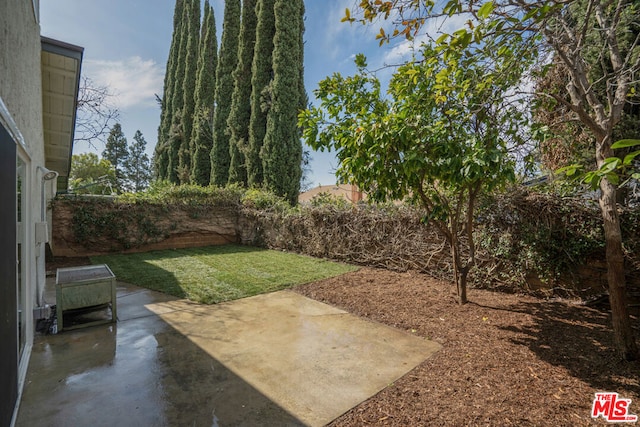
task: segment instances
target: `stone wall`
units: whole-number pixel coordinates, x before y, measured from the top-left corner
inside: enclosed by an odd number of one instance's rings
[[[238,229],[238,217],[237,210],[232,208],[194,208],[189,206],[168,208],[155,205],[121,205],[102,203],[96,208],[101,212],[94,212],[93,201],[78,199],[72,203],[56,201],[52,204],[53,216],[53,236],[51,247],[53,255],[61,257],[90,256],[116,252],[124,253],[216,245],[242,242]],[[89,227],[82,229],[83,214],[88,214],[88,209],[99,219]]]

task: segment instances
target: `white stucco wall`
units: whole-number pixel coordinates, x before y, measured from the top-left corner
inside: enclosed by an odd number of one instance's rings
[[[40,28],[35,16],[32,2],[25,0],[1,0],[0,5],[0,71],[0,95],[24,137],[33,157],[31,161],[44,164],[44,152],[42,110],[41,69],[40,63],[41,58]]]

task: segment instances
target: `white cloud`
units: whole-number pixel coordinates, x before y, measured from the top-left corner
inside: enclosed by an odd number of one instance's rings
[[[394,64],[402,62],[410,58],[416,49],[419,49],[422,43],[427,41],[427,36],[421,35],[412,40],[404,40],[394,45],[391,49],[386,52],[383,59],[385,64]]]
[[[83,64],[85,75],[101,86],[108,86],[115,95],[113,102],[115,106],[122,110],[134,107],[148,107],[156,105],[155,94],[161,94],[163,88],[164,70],[154,60],[145,60],[138,56],[134,56],[123,60],[112,61],[104,60],[86,60]]]

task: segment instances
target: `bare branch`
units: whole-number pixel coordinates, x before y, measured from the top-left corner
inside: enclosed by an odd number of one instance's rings
[[[77,105],[77,113],[75,130],[74,143],[85,142],[95,149],[97,142],[104,143],[111,127],[115,123],[119,117],[119,112],[117,108],[111,104],[110,100],[114,95],[108,86],[99,86],[88,77],[83,76],[81,80]]]

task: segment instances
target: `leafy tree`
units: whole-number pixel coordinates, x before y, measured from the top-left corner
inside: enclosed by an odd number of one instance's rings
[[[188,22],[187,33],[188,39],[186,47],[185,64],[185,72],[184,79],[182,83],[183,98],[182,118],[184,139],[183,137],[179,153],[179,170],[178,175],[180,183],[189,183],[190,178],[192,155],[194,149],[192,141],[192,133],[196,100],[195,99],[195,91],[197,74],[198,56],[198,52],[200,40],[200,13],[201,7],[200,0],[188,0],[186,4],[188,5]]]
[[[97,154],[93,153],[84,153],[71,156],[70,189],[73,194],[112,194],[116,185],[116,181],[115,170],[112,165],[108,160],[99,158]]]
[[[270,190],[288,200],[292,205],[296,204],[300,188],[302,153],[302,148],[297,120],[301,102],[300,86],[301,40],[303,33],[303,17],[304,9],[302,0],[276,0],[274,11],[276,24],[276,32],[274,38],[273,63],[274,78],[272,88],[272,104],[267,116],[267,126],[261,154],[263,163],[264,185]]]
[[[538,94],[534,118],[549,128],[549,137],[541,144],[540,153],[543,164],[550,171],[575,164],[583,165],[588,171],[596,168],[596,160],[593,155],[595,140],[594,134],[579,121],[568,107],[545,94],[554,93],[564,97],[565,101],[571,102],[569,94],[565,89],[571,81],[565,63],[557,56],[547,71],[538,78],[536,90]],[[600,49],[599,30],[593,27],[586,27],[584,51],[584,58],[589,67],[589,79],[594,82],[593,89],[600,98],[604,98],[608,82],[600,78],[612,72],[611,64],[606,61],[601,61]],[[640,95],[633,90],[627,96],[628,102],[624,105],[620,120],[613,129],[612,140],[616,141],[626,139],[640,138]],[[620,26],[626,29],[619,34],[618,47],[623,51],[628,51],[640,34],[640,26],[633,25],[634,15],[637,19],[638,8],[630,7],[621,11]],[[586,0],[579,0],[565,12],[573,18],[566,19],[567,23],[577,26],[584,22],[585,14],[589,10]],[[618,202],[625,204],[630,202],[630,185],[619,185],[617,193]],[[633,152],[632,146],[615,151],[617,155],[623,158]]]
[[[160,100],[161,113],[160,124],[158,130],[158,138],[154,153],[154,166],[156,178],[161,179],[166,179],[168,175],[168,151],[169,147],[167,143],[170,128],[173,116],[172,105],[174,84],[176,76],[177,64],[179,60],[179,47],[182,30],[183,0],[176,0],[173,19],[173,33],[165,73],[163,88],[163,94]]]
[[[252,64],[251,85],[251,94],[250,98],[251,108],[248,148],[246,155],[247,174],[248,184],[252,186],[261,186],[264,180],[261,156],[261,152],[266,131],[267,115],[270,105],[270,84],[273,74],[272,54],[273,50],[273,41],[275,33],[275,19],[274,10],[275,0],[258,0],[256,6],[257,21],[256,32],[256,39]]]
[[[630,28],[637,26],[638,2],[633,0],[618,0],[610,2],[602,0],[556,2],[547,0],[514,3],[509,0],[497,0],[479,3],[468,0],[452,0],[442,3],[402,0],[387,2],[364,0],[359,5],[360,17],[354,17],[348,9],[344,20],[370,23],[380,17],[385,18],[394,17],[395,29],[390,34],[382,28],[377,37],[383,42],[397,36],[412,38],[424,27],[443,17],[457,15],[465,20],[471,16],[485,19],[482,25],[471,24],[455,32],[451,43],[467,39],[482,41],[489,33],[497,39],[494,47],[510,51],[509,43],[517,39],[529,42],[527,52],[547,51],[564,66],[568,74],[569,82],[561,93],[542,93],[565,107],[594,137],[593,155],[600,173],[591,175],[600,190],[599,202],[605,233],[608,283],[614,335],[618,349],[624,359],[630,360],[638,358],[638,350],[628,314],[622,236],[616,202],[619,177],[615,160],[613,132],[619,122],[630,95],[635,93],[638,83],[634,76],[640,68],[640,45],[638,35],[625,45],[624,40],[629,36]],[[600,69],[589,62],[589,58],[594,52],[599,59]]]
[[[127,187],[129,191],[138,192],[147,188],[152,177],[149,158],[146,152],[146,140],[138,129],[133,138],[133,142],[128,149],[128,157],[124,165],[127,179]]]
[[[126,187],[126,182],[127,178],[125,166],[129,156],[128,145],[127,140],[122,131],[120,123],[116,123],[111,130],[106,142],[102,157],[111,163],[115,171],[116,183],[116,187],[119,193],[123,191]]]
[[[204,186],[209,185],[210,181],[211,160],[210,155],[213,144],[212,124],[214,104],[215,78],[215,72],[217,65],[217,42],[215,18],[213,9],[210,5],[208,0],[205,0],[205,12],[201,38],[201,45],[199,50],[198,71],[195,94],[196,104],[192,136],[193,156],[191,176],[191,182]]]
[[[227,184],[229,175],[230,156],[229,151],[229,133],[227,129],[227,123],[230,112],[233,89],[233,73],[237,66],[238,58],[238,41],[240,29],[240,21],[241,7],[240,0],[227,0],[225,4],[222,38],[216,73],[215,107],[213,123],[213,145],[211,153],[211,185],[223,186]]]
[[[565,94],[549,93],[545,94],[569,109],[574,117],[594,135],[596,167],[604,171],[613,164],[607,159],[614,158],[614,128],[620,123],[625,106],[634,86],[633,73],[640,68],[640,48],[637,36],[634,42],[626,46],[623,40],[631,27],[637,25],[638,3],[629,1],[606,2],[595,1],[588,3],[584,16],[575,10],[584,5],[579,1],[575,1],[544,16],[533,19],[551,45],[555,58],[565,65],[570,79]],[[608,283],[614,333],[617,345],[624,359],[630,360],[638,358],[638,349],[631,327],[627,305],[622,236],[617,206],[617,188],[620,182],[619,175],[611,169],[602,174],[591,175],[598,178],[592,182],[601,189],[599,200],[605,233]],[[588,56],[590,48],[597,48],[598,64],[604,64],[599,70],[590,64]],[[543,5],[534,5],[533,13],[544,15]],[[607,82],[600,91],[595,89],[601,80]]]
[[[425,210],[425,219],[435,225],[448,242],[451,251],[455,281],[460,305],[467,302],[466,290],[467,274],[475,263],[475,249],[473,227],[475,204],[481,192],[491,190],[515,177],[513,163],[509,157],[508,147],[522,142],[517,125],[524,117],[506,95],[512,81],[511,76],[500,74],[508,61],[499,56],[492,58],[493,69],[471,51],[462,49],[450,51],[441,46],[425,45],[420,59],[400,67],[392,78],[387,95],[383,96],[378,79],[366,71],[364,57],[358,56],[359,73],[353,77],[344,78],[337,74],[320,82],[316,95],[321,102],[321,108],[313,108],[301,114],[301,123],[305,128],[305,141],[314,148],[336,149],[340,164],[337,175],[347,182],[354,182],[376,200],[396,200],[413,195]]]
[[[249,127],[251,112],[251,70],[253,60],[257,21],[255,0],[243,0],[242,16],[239,40],[238,63],[233,75],[234,81],[234,86],[231,109],[228,121],[230,154],[229,183],[239,183],[247,186],[247,169],[245,159],[245,153],[248,147]]]

